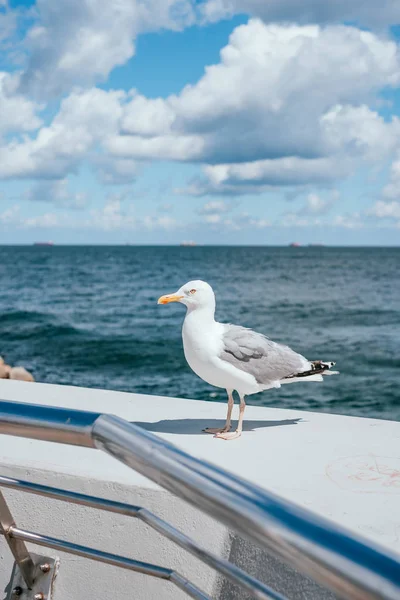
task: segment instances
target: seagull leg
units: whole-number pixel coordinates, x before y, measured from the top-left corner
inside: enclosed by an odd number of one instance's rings
[[[233,395],[231,390],[227,390],[228,398],[228,405],[226,422],[224,427],[222,428],[207,428],[203,429],[204,432],[212,434],[215,434],[227,432],[231,429],[231,418],[232,410],[234,403]]]
[[[240,396],[240,401],[239,416],[238,425],[236,431],[232,432],[225,432],[217,433],[214,437],[226,440],[230,440],[235,439],[240,437],[242,433],[244,415],[245,407],[245,403],[244,396]]]

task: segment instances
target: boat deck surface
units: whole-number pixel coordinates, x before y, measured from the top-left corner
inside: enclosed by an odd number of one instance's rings
[[[244,433],[240,439],[231,441],[220,440],[201,432],[204,427],[219,427],[225,422],[226,404],[74,387],[0,380],[0,399],[111,413],[133,422],[170,441],[196,457],[210,461],[292,501],[310,509],[374,541],[400,553],[400,423],[396,422],[301,411],[248,406],[245,413]],[[155,484],[99,451],[50,443],[4,436],[0,445],[0,462],[5,465],[53,471],[149,488],[158,488]]]

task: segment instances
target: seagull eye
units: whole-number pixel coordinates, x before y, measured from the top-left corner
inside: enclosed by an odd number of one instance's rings
[[[192,295],[196,293],[196,289],[191,289],[189,292],[190,295]]]

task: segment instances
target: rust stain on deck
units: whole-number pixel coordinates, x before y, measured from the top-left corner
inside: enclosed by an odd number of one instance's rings
[[[377,456],[372,454],[363,456],[344,457],[330,463],[326,468],[326,474],[333,482],[341,488],[349,491],[361,493],[377,493],[400,494],[400,457],[391,457]]]

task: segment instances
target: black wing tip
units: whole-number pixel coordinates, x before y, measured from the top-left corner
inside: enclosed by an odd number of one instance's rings
[[[332,361],[327,361],[318,360],[314,361],[311,361],[312,369],[313,370],[319,370],[323,369],[324,370],[329,369],[336,365],[336,362]]]
[[[319,360],[311,361],[311,368],[310,370],[291,375],[285,378],[286,379],[294,378],[307,377],[313,375],[323,374],[326,371],[331,369],[337,363],[332,361],[330,362]]]

